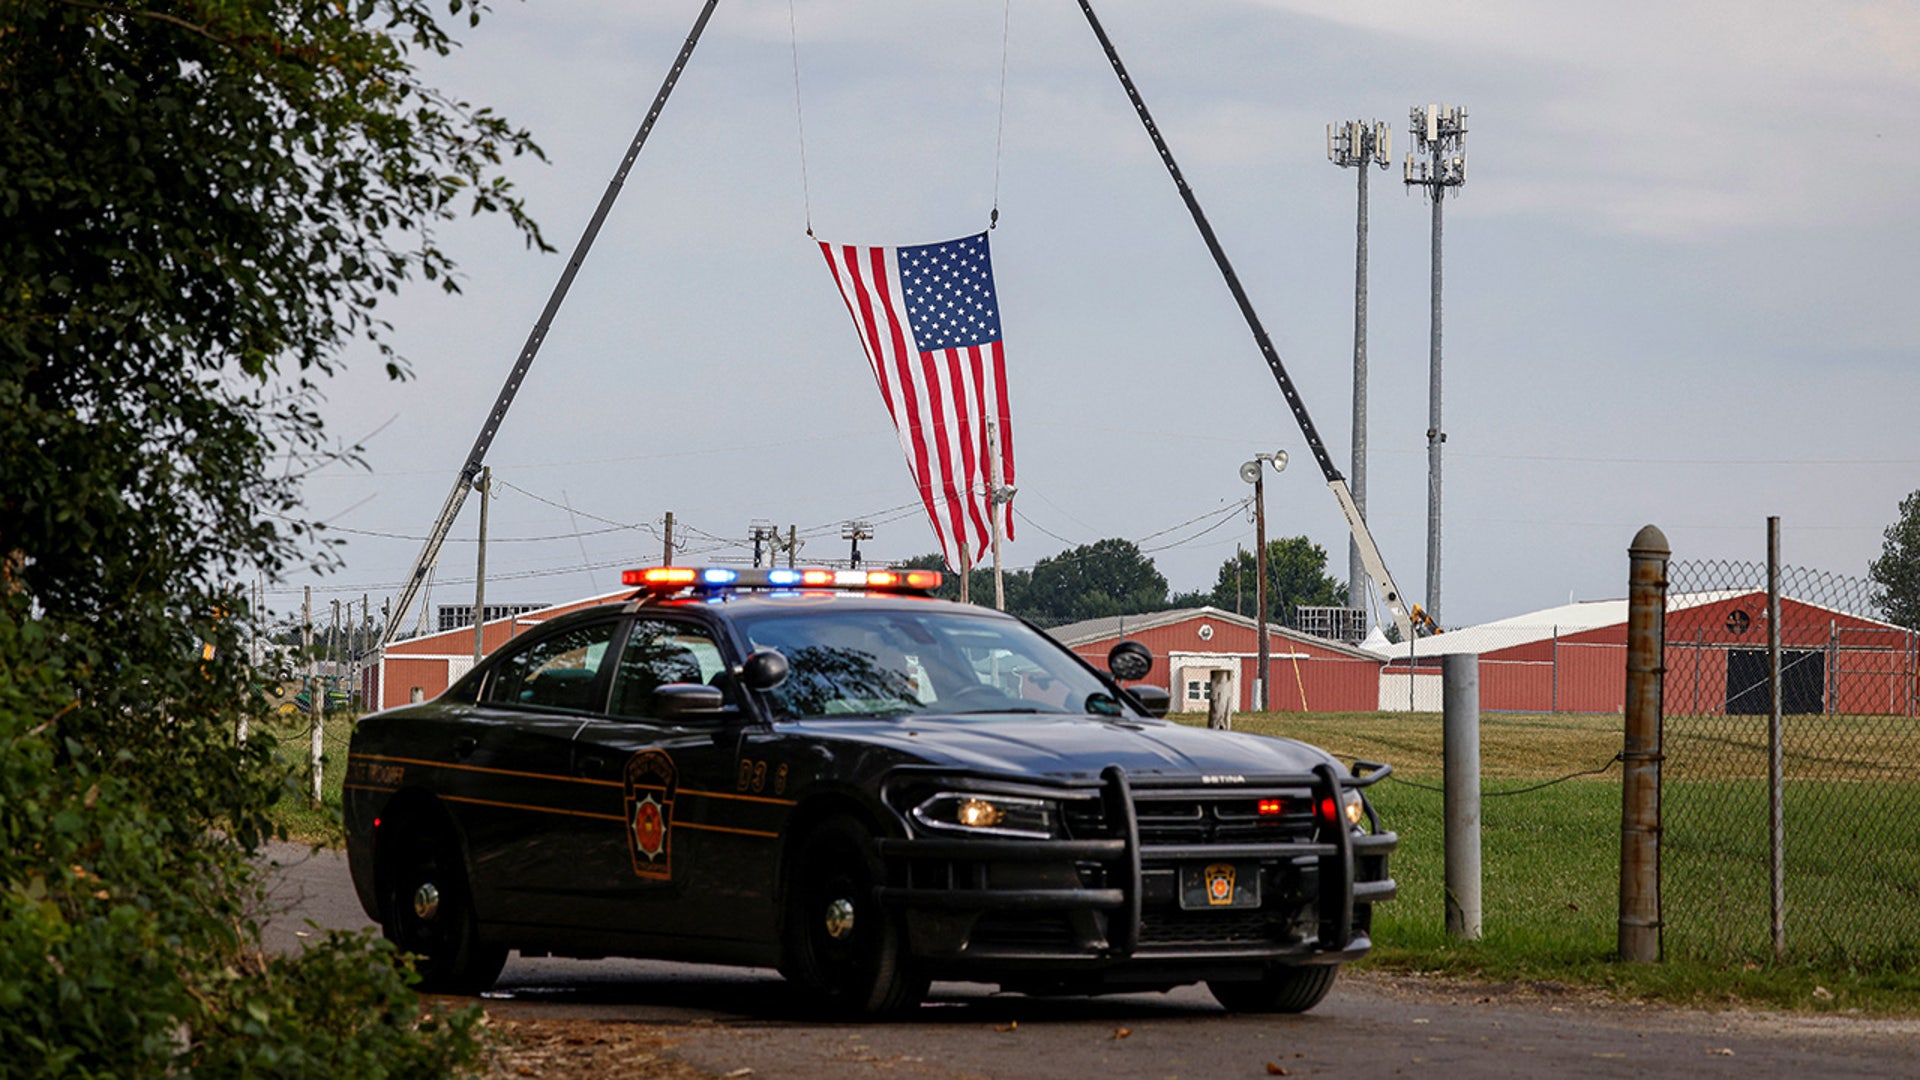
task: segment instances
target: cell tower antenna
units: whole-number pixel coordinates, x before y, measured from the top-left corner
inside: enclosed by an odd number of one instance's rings
[[[1465,171],[1464,142],[1466,111],[1458,106],[1431,104],[1410,109],[1410,126],[1417,150],[1409,150],[1405,162],[1405,184],[1410,188],[1424,188],[1432,206],[1429,427],[1427,431],[1429,465],[1426,606],[1427,616],[1437,622],[1441,616],[1442,448],[1446,438],[1442,422],[1442,208],[1447,190],[1464,185]]]
[[[1353,413],[1349,485],[1357,512],[1364,518],[1366,508],[1368,408],[1367,336],[1368,228],[1368,175],[1370,167],[1387,168],[1391,161],[1391,126],[1385,122],[1360,120],[1331,124],[1327,126],[1328,156],[1338,166],[1356,168],[1358,176],[1353,364]],[[1350,537],[1348,595],[1348,607],[1367,610],[1368,575],[1357,538]]]

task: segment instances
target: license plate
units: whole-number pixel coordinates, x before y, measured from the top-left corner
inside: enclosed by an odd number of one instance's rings
[[[1190,910],[1256,908],[1260,905],[1260,879],[1257,865],[1219,862],[1183,865],[1180,871],[1180,902],[1183,909]]]

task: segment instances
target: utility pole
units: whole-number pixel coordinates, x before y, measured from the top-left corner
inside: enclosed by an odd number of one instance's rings
[[[873,538],[872,526],[866,521],[850,521],[843,526],[842,539],[851,541],[849,564],[850,569],[859,569],[862,561],[859,546],[861,540],[869,540]]]
[[[329,670],[322,682],[323,699],[329,687],[339,683],[341,652],[341,602],[336,599],[331,601],[332,613],[332,625],[327,648],[329,663]]]
[[[1235,614],[1244,616],[1243,597],[1243,571],[1244,549],[1237,546],[1234,565],[1235,569],[1236,603]]]
[[[674,514],[671,510],[665,513],[663,536],[663,565],[672,565],[674,561]]]
[[[1001,453],[997,420],[986,420],[988,443],[989,485],[994,573],[995,606],[997,610],[1005,610],[1002,540],[1005,530],[1005,516],[1015,489],[1006,487],[1000,483],[1000,463]]]
[[[960,525],[957,537],[961,556],[959,601],[964,604],[971,603],[970,592],[970,583],[972,567],[970,550],[966,533],[966,526],[964,522]]]
[[[750,523],[750,535],[753,546],[753,566],[759,568],[766,553],[765,545],[771,540],[777,540],[777,531],[768,521],[760,520]]]
[[[362,654],[371,652],[371,642],[374,625],[370,607],[370,595],[364,591],[361,604],[362,622],[362,631],[360,638]],[[361,696],[360,705],[362,709],[371,709],[373,704],[368,695],[366,695],[359,669],[360,665],[356,664],[356,690]]]
[[[345,616],[341,623],[341,650],[344,663],[344,671],[338,673],[340,683],[344,690],[355,685],[354,675],[356,662],[356,655],[354,645],[354,635],[353,606],[350,598],[344,605]]]
[[[1268,632],[1268,591],[1267,548],[1264,511],[1264,470],[1258,468],[1256,463],[1255,479],[1256,553],[1256,615],[1258,639],[1257,650],[1257,693],[1254,704],[1256,711],[1268,712],[1270,677],[1270,644]]]
[[[316,667],[312,649],[312,614],[311,610],[312,590],[310,585],[305,587],[302,611],[302,648],[306,661],[306,686],[309,697],[311,799],[316,806],[322,799],[322,770],[324,710],[324,696],[314,694]]]
[[[1459,106],[1430,105],[1412,108],[1410,115],[1412,131],[1417,149],[1407,152],[1404,181],[1407,186],[1425,188],[1432,207],[1429,426],[1427,433],[1429,462],[1426,613],[1436,624],[1441,620],[1441,535],[1442,447],[1446,439],[1442,423],[1442,258],[1443,204],[1446,191],[1464,184],[1465,159],[1462,147],[1467,113]],[[1416,162],[1416,152],[1427,156]]]
[[[473,653],[475,664],[479,663],[484,653],[485,596],[487,543],[491,488],[490,481],[490,467],[483,467],[476,485],[481,495],[479,518],[478,545],[474,610],[474,634]]]
[[[1327,127],[1329,157],[1337,166],[1357,168],[1358,192],[1353,368],[1353,416],[1349,478],[1355,509],[1364,518],[1366,503],[1367,449],[1367,338],[1368,182],[1369,164],[1385,169],[1391,162],[1391,128],[1385,121],[1349,121]],[[1349,536],[1348,607],[1367,610],[1368,576],[1357,539]]]
[[[786,543],[787,563],[787,569],[794,569],[796,564],[798,544],[797,537],[797,525],[790,524]]]
[[[1260,453],[1240,467],[1239,474],[1243,480],[1254,485],[1256,536],[1256,619],[1258,631],[1257,671],[1258,691],[1254,699],[1255,711],[1269,711],[1269,691],[1270,645],[1268,630],[1268,597],[1267,549],[1264,509],[1264,465],[1270,463],[1276,472],[1284,470],[1289,456],[1283,449],[1270,454]]]

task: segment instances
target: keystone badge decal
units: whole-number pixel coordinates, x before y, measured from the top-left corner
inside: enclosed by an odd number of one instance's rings
[[[1207,902],[1211,906],[1229,906],[1233,903],[1235,882],[1235,867],[1231,864],[1222,864],[1207,865],[1203,872],[1206,885]]]
[[[671,836],[674,799],[677,783],[676,769],[670,755],[660,750],[647,750],[634,755],[627,763],[624,774],[626,828],[635,876],[663,881],[671,879]]]

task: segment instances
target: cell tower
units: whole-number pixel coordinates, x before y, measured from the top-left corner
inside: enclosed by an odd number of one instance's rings
[[[1460,106],[1430,105],[1413,107],[1409,116],[1416,149],[1408,152],[1405,165],[1405,185],[1425,189],[1432,207],[1429,429],[1427,433],[1429,462],[1426,615],[1438,623],[1441,617],[1441,551],[1442,447],[1446,438],[1442,425],[1442,209],[1447,189],[1463,186],[1465,174],[1464,142],[1466,113]]]
[[[1384,121],[1348,121],[1327,126],[1328,157],[1338,166],[1358,168],[1358,192],[1353,369],[1353,416],[1349,481],[1355,506],[1364,519],[1366,504],[1367,446],[1367,339],[1368,165],[1386,168],[1391,162],[1391,127]],[[1357,538],[1349,537],[1348,607],[1364,610],[1368,608],[1367,591],[1370,580],[1363,562]]]

